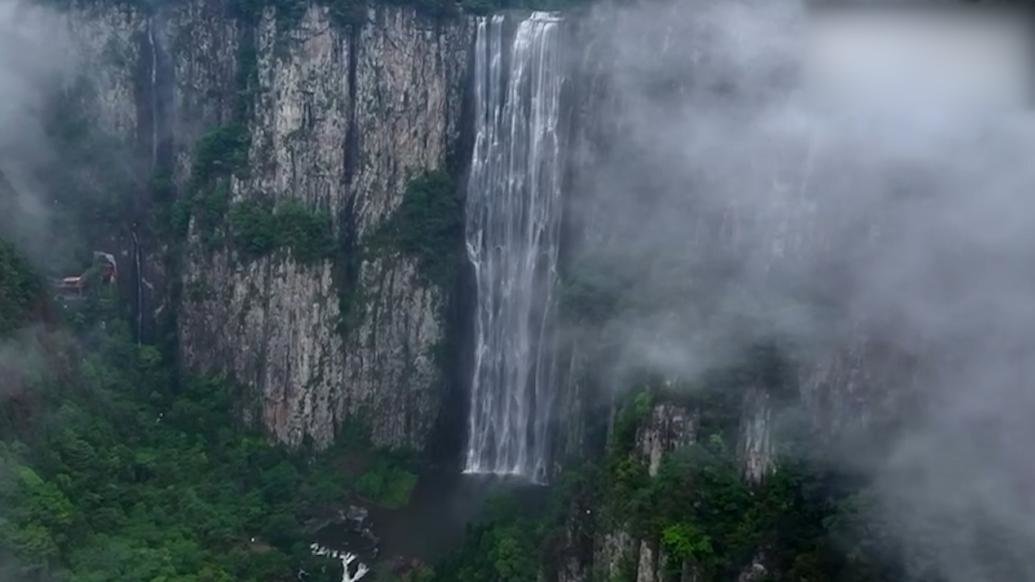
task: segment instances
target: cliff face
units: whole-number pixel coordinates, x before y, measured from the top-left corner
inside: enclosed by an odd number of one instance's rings
[[[612,531],[599,533],[595,538],[592,565],[593,571],[607,580],[629,575],[634,572],[636,582],[656,582],[665,579],[669,559],[657,538],[638,539],[623,526]],[[685,406],[668,403],[658,403],[653,406],[637,430],[633,455],[637,462],[646,465],[648,478],[656,478],[664,456],[679,448],[696,443],[699,420],[698,412]],[[568,566],[569,577],[561,576],[561,580],[587,580],[588,573],[580,569],[574,562]],[[686,564],[679,568],[683,572],[681,580],[689,582],[695,579],[692,565]]]
[[[397,253],[363,253],[363,241],[399,207],[409,179],[466,157],[459,143],[475,26],[471,18],[432,19],[406,7],[378,7],[349,25],[315,4],[296,15],[279,15],[272,9],[244,19],[219,0],[193,0],[169,5],[152,14],[115,4],[85,4],[69,11],[68,24],[87,75],[79,103],[109,133],[137,152],[137,215],[158,215],[158,193],[148,182],[155,175],[170,175],[181,198],[189,197],[197,143],[213,127],[241,122],[247,136],[247,170],[228,177],[228,203],[293,201],[330,215],[337,248],[333,257],[302,264],[284,248],[254,259],[228,245],[205,242],[212,227],[193,220],[186,241],[176,245],[148,220],[128,225],[116,243],[127,294],[133,298],[141,336],[156,336],[168,315],[185,368],[192,371],[230,374],[249,391],[242,400],[245,415],[285,444],[329,443],[345,422],[364,422],[378,445],[425,448],[443,403],[442,375],[433,353],[446,339],[441,313],[450,291],[427,281],[413,258]],[[677,6],[640,11],[603,6],[567,20],[564,41],[570,80],[564,88],[564,132],[571,130],[566,176],[562,272],[570,273],[594,258],[583,249],[601,250],[607,260],[637,267],[654,260],[652,235],[664,239],[673,227],[691,264],[689,278],[715,287],[675,289],[683,297],[701,297],[700,312],[722,307],[707,302],[725,291],[719,274],[735,257],[762,266],[766,277],[815,256],[827,243],[813,206],[756,208],[734,197],[719,204],[705,197],[688,213],[665,202],[672,184],[653,180],[658,176],[692,179],[675,171],[687,164],[658,149],[654,124],[688,116],[687,94],[725,80],[708,78],[683,56],[695,50],[700,23],[680,18]],[[559,395],[553,473],[564,459],[593,453],[604,401],[614,387],[596,367],[597,360],[623,361],[643,354],[620,353],[615,331],[579,325],[562,351],[565,373]],[[883,407],[873,363],[875,349],[851,333],[836,348],[806,364],[800,372],[801,395],[817,430],[835,434],[868,418],[857,410]],[[746,386],[739,448],[747,477],[757,482],[773,467],[770,398],[764,386]],[[672,329],[696,329],[710,320],[672,311],[643,320],[658,343],[680,344]],[[666,304],[665,296],[651,297],[652,271],[631,271],[629,280],[646,303]],[[745,227],[759,221],[774,226],[763,233]],[[791,180],[776,166],[774,183]]]
[[[367,423],[376,445],[424,447],[440,407],[439,376],[430,352],[443,333],[438,316],[445,291],[421,282],[414,261],[401,257],[384,259],[352,258],[360,263],[356,282],[338,279],[330,259],[304,266],[282,251],[254,261],[242,261],[230,251],[210,252],[192,235],[184,264],[183,285],[204,284],[212,293],[181,310],[180,343],[186,366],[195,371],[228,371],[259,394],[261,422],[280,441],[297,446],[307,436],[324,445],[351,415]],[[331,213],[339,239],[359,240],[398,208],[408,180],[423,172],[443,167],[460,134],[454,105],[461,101],[469,41],[466,21],[434,23],[405,8],[370,11],[366,24],[354,30],[337,27],[322,9],[310,7],[297,25],[285,30],[270,13],[261,20],[255,33],[258,88],[250,121],[249,176],[232,180],[231,200],[245,200],[259,192],[275,201],[296,199]],[[340,334],[339,285],[358,285],[352,293],[364,301],[362,323]],[[355,245],[344,252],[358,253]]]
[[[181,252],[170,249],[158,234],[144,238],[144,267],[167,272],[162,256],[178,258],[177,280],[162,281],[154,297],[180,297],[178,305],[144,301],[143,320],[176,309],[178,344],[184,366],[192,372],[228,373],[249,390],[244,412],[280,441],[296,446],[308,437],[324,445],[353,417],[367,426],[376,445],[424,448],[441,405],[441,376],[431,352],[444,335],[440,313],[448,292],[420,278],[415,260],[399,255],[364,256],[359,243],[400,205],[408,180],[424,172],[443,168],[457,145],[472,28],[466,18],[435,20],[403,7],[370,9],[360,24],[338,23],[325,8],[311,6],[298,18],[280,18],[270,9],[252,23],[234,17],[223,3],[200,0],[164,7],[154,15],[112,6],[74,9],[68,24],[89,65],[93,96],[87,108],[97,111],[105,130],[154,153],[141,173],[168,172],[183,196],[188,196],[197,140],[215,126],[242,122],[247,134],[247,170],[229,178],[229,204],[262,199],[275,204],[290,200],[330,214],[338,246],[335,257],[303,264],[284,249],[252,260],[226,245],[206,244],[206,227],[194,219]],[[339,296],[361,297],[359,322],[342,327]],[[160,276],[146,277],[142,287],[155,289]],[[146,187],[139,198],[150,203]]]
[[[466,19],[441,24],[419,18],[412,10],[380,12],[358,39],[355,129],[359,154],[352,188],[354,236],[361,237],[387,218],[398,206],[408,179],[423,171],[444,168],[448,157],[457,155],[469,51],[473,30]],[[445,339],[442,319],[446,291],[422,281],[415,259],[395,255],[363,261],[359,271],[359,294],[367,299],[363,321],[350,335],[346,351],[346,386],[350,387],[348,408],[354,412],[369,410],[377,442],[423,448],[441,406],[440,382],[444,382],[435,360],[435,348]]]

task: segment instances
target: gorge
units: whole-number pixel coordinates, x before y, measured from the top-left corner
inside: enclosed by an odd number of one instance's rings
[[[1035,139],[1027,107],[1012,105],[995,77],[950,61],[948,82],[922,84],[865,72],[890,70],[862,33],[843,50],[837,12],[791,2],[678,0],[551,6],[272,0],[76,1],[3,8],[0,124],[0,316],[0,437],[0,559],[17,565],[0,578],[226,580],[340,579],[335,563],[357,564],[356,579],[524,582],[783,580],[1035,580],[1028,557],[1035,531],[1025,518],[1033,475],[1022,444],[1029,441],[1032,256],[1026,190],[1034,180],[1023,159]],[[44,281],[80,272],[96,250],[116,257],[119,275],[110,287],[93,282],[74,297],[56,295]],[[1007,72],[1012,43],[979,34],[951,38],[964,55]],[[359,506],[374,510],[363,551],[345,546]],[[993,18],[987,25],[1005,40],[1008,26]]]

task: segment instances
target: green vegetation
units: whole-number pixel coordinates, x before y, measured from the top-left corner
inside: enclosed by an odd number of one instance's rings
[[[266,438],[238,422],[239,389],[227,378],[181,377],[157,348],[132,342],[127,326],[100,288],[83,302],[95,307],[77,311],[75,326],[43,334],[45,364],[22,376],[19,390],[7,383],[0,400],[0,572],[12,579],[96,581],[149,580],[187,581],[294,580],[301,567],[317,582],[341,579],[337,561],[310,556],[308,545],[323,516],[358,491],[393,507],[404,504],[416,479],[399,460],[385,460],[353,437],[324,453],[293,452],[268,444]],[[6,246],[0,246],[0,274],[19,273],[0,278],[0,298],[14,297],[18,309],[44,299],[23,283],[32,277]],[[363,475],[348,468],[357,458],[370,469]]]
[[[592,546],[591,537],[599,506],[598,501],[604,475],[594,464],[589,463],[564,473],[552,487],[546,499],[521,499],[513,492],[490,499],[486,510],[479,520],[468,526],[463,545],[434,567],[433,582],[531,582],[542,579],[553,580],[564,559],[569,558],[569,541],[578,546]]]
[[[428,282],[448,289],[456,275],[456,270],[461,258],[463,239],[463,212],[454,181],[444,171],[427,173],[414,179],[408,184],[402,203],[386,221],[364,241],[365,250],[374,256],[385,255],[397,252],[416,258],[423,277]]]
[[[560,300],[561,312],[566,319],[581,324],[602,324],[610,317],[622,311],[629,299],[627,295],[630,289],[636,289],[636,280],[626,268],[618,269],[612,268],[600,258],[592,257],[583,257],[563,273],[560,282]]]
[[[442,564],[436,567],[434,582],[536,582],[540,567],[546,559],[548,534],[553,521],[545,516],[532,514],[522,509],[513,498],[500,497],[492,500],[485,517],[478,523],[468,528],[464,546]]]
[[[232,174],[239,174],[246,171],[248,162],[248,149],[250,138],[246,128],[240,124],[230,124],[214,128],[203,136],[196,145],[192,170],[192,181],[197,184],[203,184],[217,177],[223,177]]]
[[[223,232],[224,219],[230,205],[229,181],[225,178],[220,178],[209,184],[200,186],[193,190],[188,199],[173,211],[173,218],[177,230],[185,235],[192,216],[195,221],[195,227],[203,243],[207,246],[212,247],[223,243],[225,239]]]
[[[225,217],[230,208],[230,176],[243,174],[247,170],[249,137],[245,128],[238,123],[214,128],[199,140],[195,149],[190,182],[188,186],[188,195],[174,202],[167,213],[172,233],[179,236],[186,236],[192,216],[196,231],[204,244],[210,247],[217,246],[225,242]]]
[[[32,271],[22,257],[18,255],[12,245],[0,238],[0,337],[10,334],[26,322],[34,305],[39,304],[42,287],[39,278]]]
[[[676,389],[649,377],[626,396],[617,413],[605,457],[599,466],[588,464],[568,472],[555,487],[548,509],[535,514],[520,510],[512,503],[505,503],[482,522],[469,528],[463,547],[436,568],[436,581],[488,582],[536,580],[540,571],[549,576],[573,550],[585,560],[592,559],[594,542],[608,532],[624,531],[635,539],[656,542],[669,558],[662,573],[665,580],[679,580],[684,564],[703,582],[734,579],[762,551],[769,571],[767,580],[805,582],[887,582],[904,579],[900,558],[884,525],[871,521],[867,509],[873,500],[858,483],[814,464],[781,456],[776,473],[755,487],[743,482],[734,449],[727,444],[735,417],[726,409],[732,401],[707,392],[689,397],[681,390],[684,405],[698,408],[709,421],[700,426],[697,444],[673,451],[664,458],[655,477],[649,476],[646,459],[636,450],[636,439],[656,402],[671,401]],[[764,347],[748,353],[766,356],[708,375],[716,382],[715,391],[731,392],[729,383],[780,369]],[[590,579],[600,582],[626,582],[636,580],[637,554],[622,556],[610,578],[600,563]],[[704,413],[705,407],[720,409]]]
[[[247,200],[234,204],[229,214],[231,240],[240,253],[249,258],[262,257],[282,248],[289,249],[296,261],[305,264],[332,257],[336,246],[330,214],[325,211],[312,211],[299,201],[289,200],[275,205],[266,200]]]
[[[311,210],[298,200],[288,200],[276,204],[264,199],[250,199],[232,204],[230,200],[230,176],[247,173],[249,137],[244,125],[232,124],[213,129],[200,139],[195,150],[188,197],[174,204],[169,215],[173,232],[185,235],[192,216],[195,221],[195,228],[204,244],[212,248],[230,241],[244,258],[253,259],[265,256],[282,248],[289,249],[295,261],[305,264],[332,257],[336,246],[330,214],[323,210]]]
[[[618,414],[603,474],[599,479],[599,504],[603,514],[595,519],[606,530],[622,529],[639,538],[657,540],[669,556],[679,558],[668,562],[668,576],[677,576],[685,560],[703,580],[731,580],[760,550],[765,552],[767,565],[779,575],[773,580],[896,580],[895,563],[883,548],[879,556],[874,549],[875,531],[860,528],[859,513],[850,509],[858,496],[842,485],[845,477],[787,457],[780,458],[777,469],[762,485],[752,486],[743,481],[733,447],[727,445],[733,413],[713,410],[730,405],[713,394],[698,395],[692,405],[703,411],[712,406],[712,412],[703,415],[697,444],[667,454],[654,478],[647,474],[646,460],[635,452],[635,438],[654,398],[670,398],[649,387],[631,395]],[[711,375],[716,379],[744,378],[750,375],[781,370],[767,349],[752,350],[754,367],[743,366]],[[729,384],[717,384],[717,389],[730,393]],[[853,544],[857,550],[847,554],[843,549]]]
[[[18,560],[23,579],[84,580],[290,580],[297,565],[325,574],[320,579],[333,580],[333,568],[308,555],[303,525],[321,504],[340,502],[347,491],[340,476],[318,468],[333,465],[323,458],[309,464],[265,443],[262,437],[235,427],[232,384],[218,379],[190,379],[176,392],[170,387],[170,371],[154,348],[133,346],[123,325],[113,325],[86,354],[80,366],[58,371],[35,388],[44,393],[44,415],[31,430],[7,431],[0,449],[0,499],[4,508],[0,524],[0,545]]]
[[[405,464],[387,456],[382,456],[375,461],[372,467],[359,477],[355,484],[356,492],[369,501],[390,509],[398,509],[406,506],[409,502],[413,490],[417,482],[417,475],[407,469]]]
[[[435,285],[444,290],[452,289],[462,259],[463,237],[463,209],[454,182],[445,171],[436,171],[420,175],[409,182],[400,205],[387,220],[365,236],[358,246],[339,263],[345,283],[339,284],[339,329],[343,334],[359,326],[366,314],[367,299],[358,280],[361,266],[365,260],[391,257],[399,255],[416,259],[420,276],[426,284]],[[448,346],[442,345],[435,348],[433,355],[438,362],[442,362],[441,349]]]

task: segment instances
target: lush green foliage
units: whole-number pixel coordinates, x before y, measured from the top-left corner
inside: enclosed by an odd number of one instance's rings
[[[246,128],[240,124],[231,124],[214,128],[202,137],[196,145],[191,179],[197,184],[206,183],[214,177],[240,173],[247,169],[248,159],[248,149],[250,138]]]
[[[366,236],[339,262],[339,269],[343,279],[339,284],[339,330],[343,333],[356,328],[366,316],[367,300],[359,279],[363,261],[374,258],[388,258],[398,255],[416,258],[422,280],[448,290],[457,276],[457,269],[462,259],[463,231],[463,210],[454,182],[448,174],[442,171],[424,173],[408,183],[402,202],[389,218]]]
[[[158,349],[132,342],[126,325],[114,313],[114,304],[99,297],[82,300],[95,306],[77,313],[79,335],[48,331],[40,341],[46,346],[46,361],[17,392],[7,383],[0,404],[0,562],[11,579],[96,581],[149,580],[185,581],[294,580],[300,566],[310,573],[308,580],[337,580],[341,573],[336,561],[311,556],[307,545],[328,511],[345,503],[354,486],[366,493],[376,481],[376,501],[394,505],[404,504],[416,478],[398,460],[382,460],[352,439],[324,453],[293,453],[270,444],[238,422],[240,396],[234,383],[218,378],[179,378]],[[0,297],[19,293],[16,278],[0,278]],[[360,476],[346,468],[354,457],[373,469]]]
[[[204,244],[212,246],[222,244],[225,240],[224,231],[224,220],[230,205],[229,180],[225,178],[218,178],[209,183],[195,187],[188,198],[174,206],[172,218],[178,232],[186,234],[191,218],[194,218],[196,231]]]
[[[50,413],[29,431],[9,435],[0,449],[0,500],[4,509],[0,525],[0,544],[19,559],[24,578],[87,580],[290,580],[298,564],[333,580],[334,566],[308,556],[303,525],[320,505],[341,502],[347,491],[341,476],[320,468],[333,466],[326,458],[307,463],[265,443],[263,438],[235,427],[232,384],[216,379],[191,379],[177,393],[170,385],[171,374],[156,349],[132,345],[123,326],[109,324],[109,331],[96,337],[97,347],[85,351],[82,364],[40,384]]]
[[[168,211],[168,219],[173,233],[180,236],[186,235],[192,217],[195,230],[206,245],[213,246],[221,244],[225,241],[225,219],[230,206],[230,176],[247,170],[249,137],[243,125],[233,124],[214,128],[201,138],[196,145],[187,196],[175,201]]]
[[[21,257],[9,243],[0,238],[0,299],[0,337],[11,333],[26,321],[32,307],[40,302],[40,294],[42,290],[41,282]]]
[[[299,201],[289,200],[275,205],[266,200],[246,200],[232,206],[229,216],[231,238],[236,248],[246,257],[253,258],[264,256],[281,248],[289,249],[295,259],[302,263],[309,263],[333,256],[335,245],[331,217],[325,210],[312,211]]]
[[[447,288],[455,276],[461,255],[463,239],[463,212],[454,181],[443,171],[427,173],[412,180],[408,185],[401,205],[365,242],[366,250],[375,255],[383,255],[397,252],[417,258],[422,273],[427,281]]]
[[[200,139],[195,149],[189,196],[173,205],[169,218],[175,233],[185,234],[193,216],[196,231],[204,244],[214,246],[230,241],[244,258],[255,259],[283,248],[289,250],[295,260],[301,263],[310,263],[333,256],[336,244],[330,214],[323,210],[312,210],[298,200],[288,200],[275,204],[265,199],[250,199],[231,204],[230,177],[247,172],[249,136],[243,125],[232,124],[215,128]]]
[[[404,463],[397,462],[387,457],[380,457],[374,463],[355,483],[356,492],[366,499],[384,507],[396,509],[406,506],[417,482],[417,475],[407,469]]]
[[[535,582],[545,555],[544,541],[547,536],[547,521],[541,516],[529,515],[511,498],[501,497],[494,500],[484,519],[468,529],[465,545],[436,569],[435,582]]]
[[[635,451],[636,435],[652,404],[648,394],[659,390],[642,391],[630,397],[617,416],[604,473],[599,479],[599,506],[604,515],[596,517],[597,526],[607,530],[622,529],[641,539],[656,539],[669,556],[677,558],[668,562],[668,575],[677,576],[684,562],[690,564],[703,581],[732,579],[761,550],[778,579],[805,581],[848,580],[893,580],[902,575],[881,531],[856,508],[860,498],[856,487],[842,487],[843,477],[803,462],[782,458],[777,469],[762,485],[750,486],[741,478],[739,464],[731,447],[727,446],[729,412],[713,412],[715,422],[701,424],[697,444],[666,455],[655,477],[649,477],[645,460]],[[762,348],[750,352],[756,357],[756,367],[711,376],[717,380],[740,381],[757,373],[777,373],[781,368],[772,361],[773,354]],[[724,408],[729,403],[706,394],[698,396],[695,406]]]

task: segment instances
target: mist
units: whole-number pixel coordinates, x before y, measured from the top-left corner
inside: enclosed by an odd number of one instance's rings
[[[897,430],[881,434],[882,427],[859,422],[853,439],[835,440],[829,457],[846,469],[871,477],[878,498],[871,519],[888,523],[911,557],[911,575],[958,581],[1035,579],[1025,558],[1035,546],[1035,467],[1026,448],[1035,440],[1032,341],[1035,317],[1035,215],[1033,207],[1035,128],[1031,111],[1030,36],[1025,15],[1001,9],[853,9],[756,2],[719,3],[691,0],[596,12],[599,33],[588,46],[609,53],[613,69],[599,73],[615,97],[601,131],[611,139],[608,148],[575,151],[594,171],[580,177],[575,219],[584,235],[571,263],[604,265],[609,279],[627,287],[618,315],[602,324],[603,334],[618,344],[618,369],[650,368],[687,380],[730,362],[757,340],[775,340],[798,361],[803,394],[841,391],[851,405],[836,413],[859,419],[890,415]],[[857,363],[850,387],[822,375],[849,358]],[[804,416],[831,414],[810,408],[818,398],[804,398]]]
[[[53,229],[53,210],[48,203],[50,193],[43,177],[61,166],[45,127],[48,117],[53,115],[52,105],[54,96],[67,81],[75,63],[64,30],[65,23],[59,16],[41,7],[12,0],[0,0],[0,210],[0,223],[6,238],[19,245],[22,251],[38,263],[44,260],[56,234]]]
[[[51,107],[53,96],[65,82],[74,62],[63,34],[64,23],[58,16],[44,8],[10,0],[0,0],[0,235],[39,268],[55,261],[56,243],[67,236],[56,229],[49,187],[42,178],[60,167],[61,162],[46,131],[47,118],[53,114]],[[0,339],[0,400],[15,407],[28,407],[40,396],[35,393],[42,378],[52,371],[56,344],[47,340],[48,332],[38,322]],[[0,580],[20,580],[24,571],[17,559],[3,551],[0,555]],[[5,463],[0,465],[0,487],[8,487],[14,479]],[[0,521],[11,508],[0,506]]]

